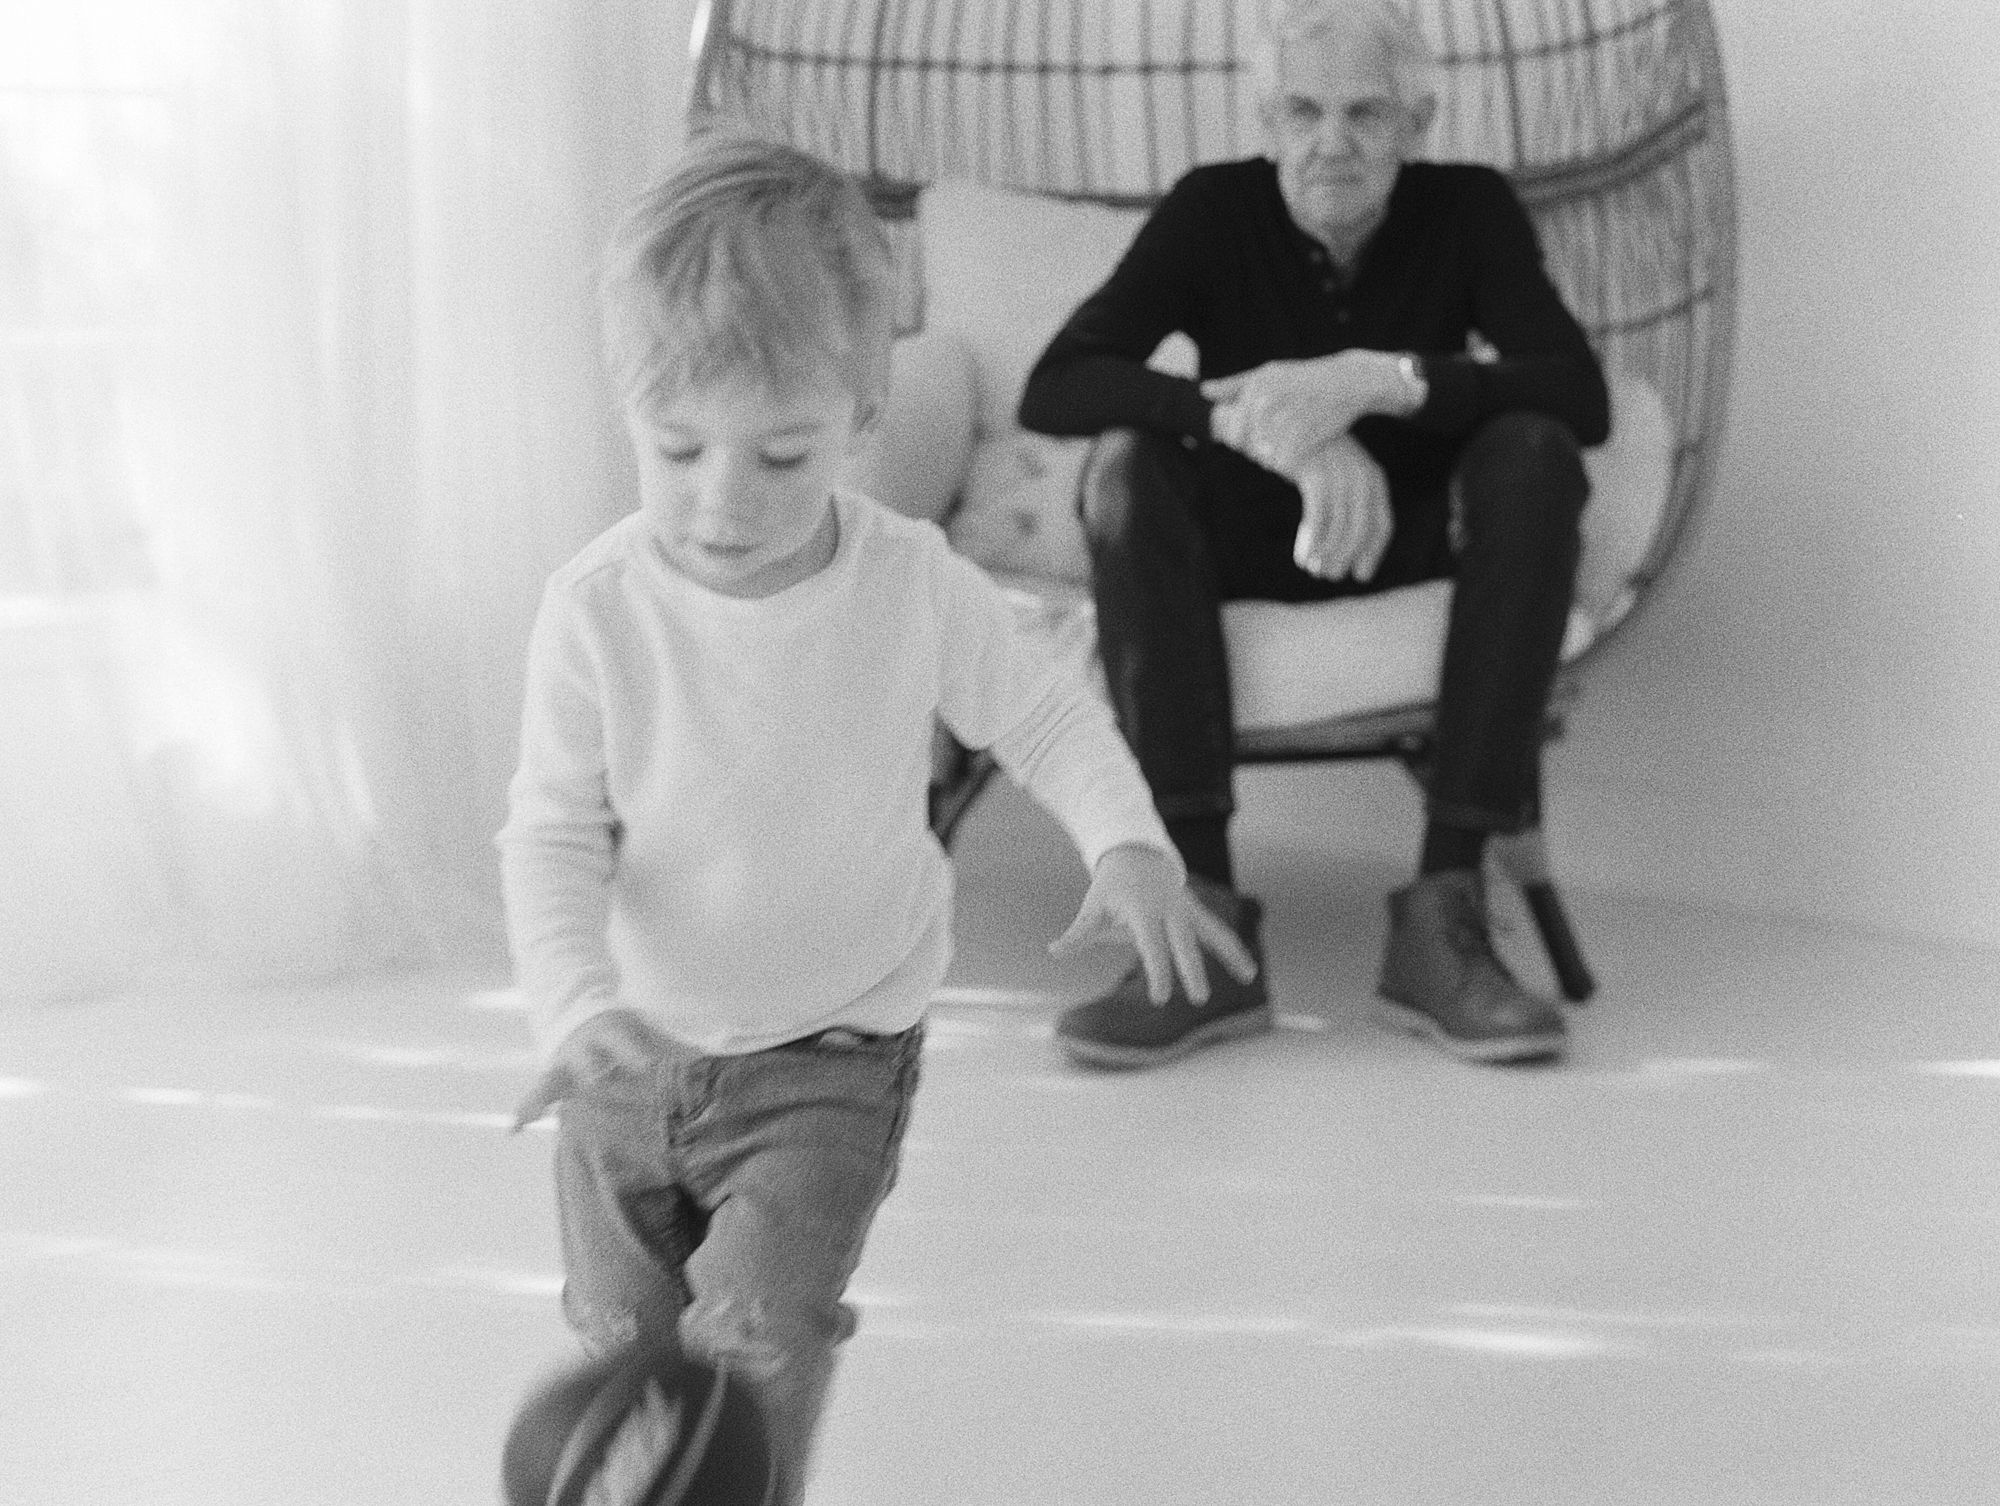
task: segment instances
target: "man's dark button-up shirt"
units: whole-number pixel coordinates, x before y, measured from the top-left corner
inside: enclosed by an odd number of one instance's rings
[[[1319,357],[1354,347],[1417,354],[1430,389],[1426,403],[1408,419],[1364,418],[1355,434],[1392,476],[1429,471],[1484,419],[1507,410],[1531,410],[1562,419],[1585,445],[1601,443],[1608,433],[1608,400],[1602,374],[1587,338],[1548,278],[1533,228],[1506,179],[1483,165],[1414,162],[1402,167],[1383,220],[1349,275],[1289,216],[1271,160],[1258,158],[1199,167],[1186,174],[1155,207],[1108,281],[1076,310],[1031,371],[1019,409],[1023,426],[1050,434],[1081,435],[1126,425],[1205,440],[1212,406],[1192,381],[1149,370],[1143,364],[1166,335],[1183,331],[1199,348],[1201,378],[1235,374],[1275,359]],[[1467,352],[1475,330],[1491,350],[1483,361]]]

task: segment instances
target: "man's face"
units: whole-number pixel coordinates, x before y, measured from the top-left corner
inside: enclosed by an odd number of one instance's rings
[[[1306,231],[1342,250],[1350,249],[1374,228],[1385,208],[1402,162],[1413,154],[1430,122],[1430,101],[1413,108],[1402,103],[1384,46],[1351,27],[1339,27],[1287,48],[1280,54],[1276,86],[1262,104],[1284,198],[1295,221]]]

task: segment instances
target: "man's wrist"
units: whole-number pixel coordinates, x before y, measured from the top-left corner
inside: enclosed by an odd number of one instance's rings
[[[1240,451],[1245,448],[1247,441],[1242,404],[1237,398],[1212,403],[1209,417],[1208,436],[1211,441]]]
[[[1429,399],[1429,382],[1421,359],[1413,353],[1401,352],[1394,355],[1394,377],[1395,393],[1393,414],[1399,417],[1410,417],[1422,409]]]

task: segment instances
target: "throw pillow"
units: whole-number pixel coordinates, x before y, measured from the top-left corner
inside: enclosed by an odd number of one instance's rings
[[[946,528],[954,548],[989,570],[1006,575],[1031,576],[1073,583],[1088,583],[1089,565],[1077,507],[1081,470],[1091,441],[1083,439],[1055,439],[1012,428],[976,441],[961,503]]]

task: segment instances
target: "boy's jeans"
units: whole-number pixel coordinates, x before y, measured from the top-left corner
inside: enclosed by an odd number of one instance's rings
[[[877,1208],[892,1186],[918,1074],[923,1031],[921,1025],[899,1035],[874,1037],[834,1031],[745,1056],[707,1056],[673,1043],[652,1070],[600,1083],[563,1104],[555,1160],[565,1270],[564,1311],[589,1346],[600,1350],[644,1332],[674,1331],[690,1351],[729,1361],[759,1388],[781,1479],[780,1501],[795,1502],[802,1493],[812,1438],[833,1371],[836,1347],[856,1330],[854,1310],[841,1300]]]

